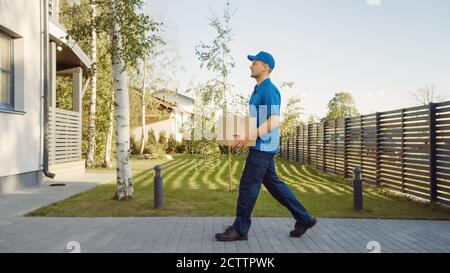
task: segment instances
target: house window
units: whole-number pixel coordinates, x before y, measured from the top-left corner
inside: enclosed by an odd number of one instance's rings
[[[5,35],[0,32],[0,109],[13,109],[13,62],[12,58],[13,54],[12,49],[12,39]]]

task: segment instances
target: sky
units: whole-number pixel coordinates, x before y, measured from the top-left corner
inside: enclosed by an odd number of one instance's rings
[[[294,88],[281,88],[282,112],[288,99],[293,96],[301,96],[306,118],[310,113],[320,117],[326,115],[328,102],[336,92],[351,92],[359,112],[363,114],[396,109],[417,105],[410,93],[422,86],[432,84],[450,100],[450,1],[446,0],[281,0],[277,1],[261,0],[233,0],[235,12],[232,18],[233,38],[230,49],[236,65],[230,76],[233,92],[250,96],[256,81],[250,77],[248,54],[254,55],[262,50],[270,52],[276,60],[276,67],[270,78],[275,82],[291,81],[295,83]],[[210,74],[200,68],[200,63],[195,55],[195,46],[202,42],[210,42],[214,37],[214,31],[207,23],[212,11],[222,15],[225,0],[148,0],[154,15],[165,22],[171,42],[179,54],[178,63],[184,70],[176,73],[177,85],[181,93],[189,87],[190,81],[194,78],[198,81],[207,80]]]

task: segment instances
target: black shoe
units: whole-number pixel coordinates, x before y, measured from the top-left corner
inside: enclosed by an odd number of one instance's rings
[[[317,219],[314,217],[312,217],[308,223],[309,224],[304,225],[296,224],[294,228],[290,233],[290,236],[293,237],[301,237],[307,230],[311,228],[317,223]]]
[[[229,225],[231,226],[226,226],[225,228],[225,232],[226,232],[234,228],[233,225]]]
[[[243,236],[237,232],[235,228],[231,226],[230,226],[222,233],[217,233],[215,236],[215,238],[219,241],[230,241],[243,240],[247,240],[248,238],[248,236]]]

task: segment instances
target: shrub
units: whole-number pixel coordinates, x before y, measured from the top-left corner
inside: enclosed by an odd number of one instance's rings
[[[148,130],[147,142],[145,144],[144,149],[144,153],[147,154],[151,153],[151,151],[150,147],[155,144],[156,144],[156,136],[153,130],[154,129],[149,129],[151,130]]]
[[[150,129],[148,132],[148,136],[147,143],[150,144],[155,144],[156,142],[156,136],[154,131],[152,130],[154,129]]]
[[[188,153],[189,151],[189,141],[184,139],[182,139],[181,143],[178,143],[176,147],[176,153]]]
[[[134,137],[130,137],[130,148],[132,152],[132,154],[137,154],[139,151],[138,145],[136,139]]]
[[[176,150],[177,144],[178,144],[173,134],[170,134],[168,141],[167,148],[166,152],[169,153],[174,153]]]
[[[164,131],[160,131],[159,136],[158,142],[161,144],[166,144],[167,142],[166,132],[163,130]]]
[[[152,158],[157,159],[161,159],[163,158],[165,154],[166,146],[167,145],[159,143],[156,143],[149,145],[149,153],[151,157]]]

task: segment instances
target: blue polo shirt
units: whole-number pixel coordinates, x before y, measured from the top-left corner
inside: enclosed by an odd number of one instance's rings
[[[271,81],[269,77],[258,85],[256,85],[250,99],[249,105],[251,117],[256,117],[257,121],[257,128],[266,121],[269,116],[274,115],[280,116],[280,110],[281,98],[280,93],[276,86]],[[272,153],[279,153],[279,147],[280,138],[279,133],[279,126],[270,132],[257,138],[255,147],[251,147],[250,149]]]

